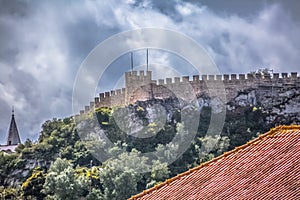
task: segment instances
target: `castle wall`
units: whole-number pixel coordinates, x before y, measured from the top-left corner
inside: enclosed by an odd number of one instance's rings
[[[94,101],[89,103],[91,104],[79,113],[81,114],[88,112],[92,109],[102,107],[106,107],[127,105],[135,102],[139,100],[141,101],[148,100],[153,98],[162,99],[174,96],[180,93],[183,97],[189,94],[184,94],[189,92],[188,87],[192,88],[197,96],[200,96],[206,94],[213,96],[220,94],[225,89],[227,101],[228,101],[236,97],[238,93],[250,88],[264,90],[271,90],[271,88],[281,88],[300,87],[300,78],[296,72],[292,72],[291,74],[285,73],[274,73],[272,77],[270,75],[252,74],[235,74],[213,75],[195,75],[192,77],[185,76],[181,78],[179,77],[169,78],[157,80],[152,80],[152,75],[151,71],[143,72],[145,71],[133,71],[125,73],[125,88],[99,94],[99,97],[95,97]]]
[[[92,109],[103,107],[120,106],[125,105],[125,88],[121,88],[123,89],[119,89],[108,92],[102,93],[99,94],[99,97],[95,97],[93,102],[92,103],[91,101],[89,106],[85,106],[84,110],[82,110],[80,111],[80,115],[81,115],[88,112],[94,110]]]
[[[125,104],[127,104],[134,103],[137,99],[144,100],[148,99],[149,96],[151,91],[151,87],[150,83],[152,82],[152,73],[151,71],[147,71],[145,75],[144,71],[140,71],[138,75],[138,71],[131,71],[129,72],[125,72]],[[139,88],[144,87],[143,91],[139,91],[142,90]]]

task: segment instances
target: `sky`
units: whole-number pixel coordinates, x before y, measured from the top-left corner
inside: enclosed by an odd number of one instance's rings
[[[106,39],[121,32],[142,28],[163,28],[183,33],[197,42],[203,47],[215,63],[221,73],[245,73],[262,68],[272,69],[276,72],[299,72],[300,58],[300,12],[300,0],[225,0],[123,0],[78,0],[74,1],[58,0],[47,1],[27,0],[0,0],[0,144],[5,143],[6,137],[11,116],[11,106],[15,107],[16,119],[21,137],[23,141],[27,138],[34,140],[38,138],[42,123],[48,119],[67,117],[73,115],[72,106],[72,98],[73,86],[79,69],[83,61],[95,47]],[[115,88],[122,85],[122,74],[130,69],[130,60],[129,55],[123,55],[111,65],[105,75],[101,78],[97,92],[101,92]],[[168,53],[153,50],[149,52],[150,64],[171,65],[177,70],[186,63]],[[134,65],[139,66],[145,64],[145,51],[140,50],[134,54]],[[163,78],[175,75],[171,71],[167,72],[156,68],[155,78]],[[186,75],[192,75],[193,70],[186,70]]]

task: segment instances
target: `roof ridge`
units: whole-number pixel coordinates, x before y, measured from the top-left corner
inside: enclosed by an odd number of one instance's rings
[[[257,144],[259,142],[263,139],[267,137],[273,136],[280,132],[280,130],[296,130],[294,129],[300,130],[300,125],[281,125],[283,126],[279,126],[272,128],[267,132],[248,142],[247,143],[240,146],[236,147],[232,150],[225,152],[221,155],[212,159],[211,160],[200,164],[200,165],[190,169],[171,178],[170,178],[163,182],[151,188],[144,190],[144,191],[129,198],[129,200],[134,200],[146,194],[148,194],[178,179],[186,175],[188,175],[195,171],[196,171],[208,165],[228,156],[238,152],[241,150],[243,150],[253,144]]]

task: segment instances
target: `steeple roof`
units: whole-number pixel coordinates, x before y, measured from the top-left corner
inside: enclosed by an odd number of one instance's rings
[[[7,145],[16,145],[20,143],[21,143],[21,142],[17,126],[14,115],[14,109],[12,109],[12,115],[11,122],[9,127],[7,141]]]

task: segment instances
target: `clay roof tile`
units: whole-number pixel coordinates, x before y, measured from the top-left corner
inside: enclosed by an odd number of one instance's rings
[[[299,170],[300,166],[300,126],[293,125],[291,126],[280,126],[275,128],[242,146],[238,147],[231,151],[227,152],[220,156],[165,181],[158,185],[130,198],[131,199],[189,199],[284,199],[300,199],[300,174]]]

